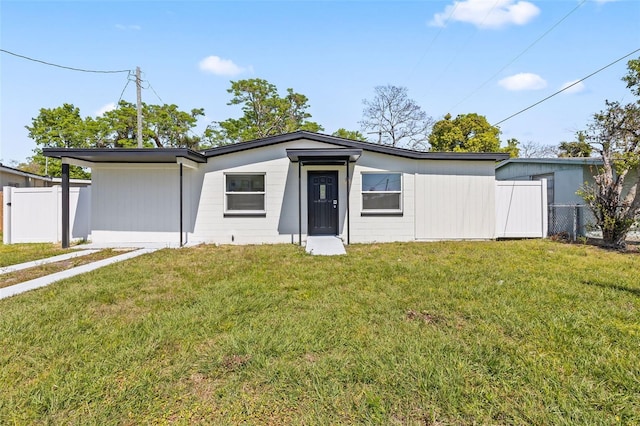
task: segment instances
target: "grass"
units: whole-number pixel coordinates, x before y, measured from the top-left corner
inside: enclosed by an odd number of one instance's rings
[[[60,244],[43,243],[23,244],[18,244],[4,245],[2,242],[2,234],[0,231],[0,267],[3,267],[46,258],[70,252],[70,249],[62,249]]]
[[[122,252],[110,249],[105,249],[94,253],[69,259],[62,261],[50,263],[22,270],[0,275],[0,288],[10,286],[47,275],[53,274],[65,270],[112,257],[123,253]]]
[[[640,423],[640,256],[530,239],[526,241],[352,245],[343,257],[310,257],[295,246],[206,246],[177,250],[164,250],[111,266],[24,295],[0,301],[0,382],[11,386],[0,386],[0,424],[135,424],[157,423],[248,424],[634,424]]]

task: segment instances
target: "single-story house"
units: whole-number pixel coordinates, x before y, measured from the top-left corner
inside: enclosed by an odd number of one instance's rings
[[[44,155],[63,160],[63,192],[69,164],[91,167],[92,173],[90,240],[97,243],[153,242],[178,244],[206,242],[232,244],[271,243],[301,243],[312,235],[336,235],[348,243],[456,239],[492,239],[496,237],[495,163],[508,157],[501,153],[457,153],[421,152],[302,131],[198,151],[180,148],[140,149],[44,149]]]
[[[547,201],[549,205],[556,204],[565,205],[584,204],[584,200],[576,193],[586,182],[593,183],[593,178],[597,167],[602,165],[602,160],[594,157],[580,158],[512,158],[502,161],[496,165],[496,180],[535,180],[546,179],[547,185]]]
[[[6,166],[0,163],[0,192],[4,186],[19,187],[44,187],[51,186],[51,178],[47,176],[43,176]]]

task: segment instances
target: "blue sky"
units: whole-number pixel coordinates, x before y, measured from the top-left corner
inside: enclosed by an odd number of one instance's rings
[[[197,128],[202,131],[207,123],[240,116],[237,108],[228,106],[230,80],[262,78],[276,85],[282,94],[290,87],[308,97],[312,116],[329,134],[341,127],[357,131],[362,117],[362,100],[372,98],[374,86],[390,84],[407,87],[409,95],[433,118],[474,112],[486,116],[492,125],[640,47],[640,1],[553,0],[363,1],[108,1],[1,1],[0,6],[0,47],[14,53],[70,67],[99,70],[133,70],[140,65],[144,81],[143,100],[148,103],[174,103],[182,109],[205,108],[206,115]],[[101,74],[76,72],[48,66],[0,53],[0,159],[6,164],[28,158],[35,147],[25,128],[42,108],[53,108],[68,102],[78,106],[84,116],[95,115],[116,103],[124,89],[123,99],[135,103],[135,85],[127,82],[127,74]],[[574,139],[575,132],[585,127],[592,114],[604,108],[604,99],[630,101],[632,97],[620,79],[626,72],[626,60],[640,57],[640,51],[540,105],[501,124],[503,143],[509,138],[546,145]]]

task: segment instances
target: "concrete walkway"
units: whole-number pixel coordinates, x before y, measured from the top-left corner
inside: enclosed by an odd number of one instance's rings
[[[143,248],[105,259],[59,272],[4,288],[0,288],[0,299],[6,298],[12,296],[31,290],[43,287],[58,281],[94,270],[108,265],[136,257],[144,254],[151,253],[158,250],[160,248]]]
[[[4,267],[0,267],[0,275],[21,270],[52,263],[58,262],[91,254],[98,252],[99,250],[96,249],[92,250],[86,250],[64,254],[42,259],[9,266]]]
[[[343,243],[341,239],[335,236],[308,236],[306,244],[306,252],[315,255],[324,255],[328,256],[335,255],[346,255],[346,251]]]

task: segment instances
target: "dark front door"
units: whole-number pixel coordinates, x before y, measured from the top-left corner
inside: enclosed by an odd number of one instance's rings
[[[308,235],[338,235],[338,171],[333,171],[320,172],[308,171]]]

